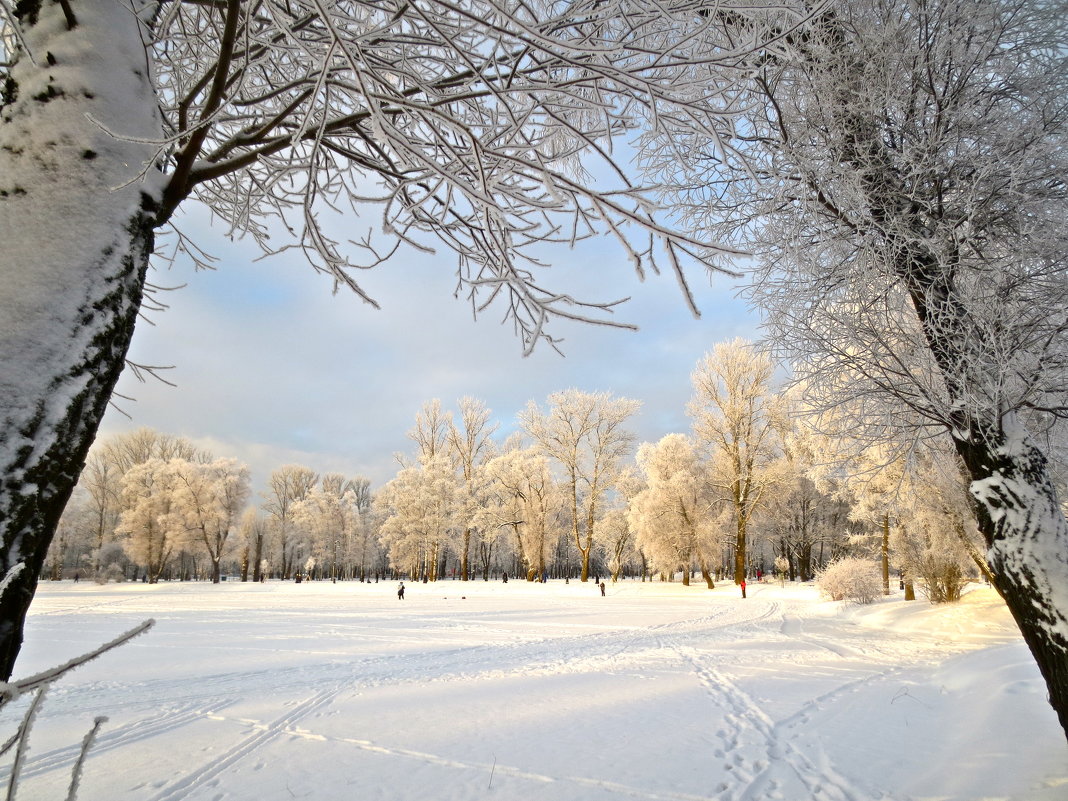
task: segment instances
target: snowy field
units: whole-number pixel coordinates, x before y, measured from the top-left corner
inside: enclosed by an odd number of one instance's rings
[[[609,799],[756,801],[976,800],[1063,801],[1068,797],[1068,750],[1032,660],[995,594],[978,588],[957,605],[939,608],[892,599],[864,609],[821,601],[811,587],[752,586],[744,602],[732,586],[716,590],[624,581],[602,598],[592,585],[516,582],[409,584],[407,600],[397,601],[392,583],[98,585],[43,582],[32,609],[18,675],[25,676],[92,648],[151,616],[159,622],[150,633],[68,676],[51,691],[35,727],[19,799],[64,799],[72,755],[96,715],[110,718],[88,761],[79,798],[83,801],[407,800],[594,801]],[[15,725],[14,706],[0,720],[5,738]]]

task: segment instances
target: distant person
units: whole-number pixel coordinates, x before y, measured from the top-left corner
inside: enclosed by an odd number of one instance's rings
[[[399,600],[404,600],[405,588],[403,581],[401,581],[398,588],[397,592],[397,596]]]
[[[606,586],[604,581],[601,581],[599,585],[600,591],[602,597],[605,597],[606,593]]]
[[[743,577],[740,582],[741,595],[743,599],[746,598],[746,582]]]
[[[507,584],[508,580],[508,575],[507,571],[506,571],[502,573],[502,582]]]

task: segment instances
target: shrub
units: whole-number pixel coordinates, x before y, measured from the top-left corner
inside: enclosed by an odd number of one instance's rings
[[[874,602],[882,593],[882,582],[877,565],[869,560],[849,557],[837,560],[829,565],[817,575],[817,583],[822,593],[836,601],[848,601],[860,604],[868,604]]]

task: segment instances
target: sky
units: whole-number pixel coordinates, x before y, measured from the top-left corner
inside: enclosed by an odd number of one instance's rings
[[[347,290],[333,295],[331,280],[314,272],[296,253],[263,259],[251,240],[230,241],[200,208],[185,211],[179,225],[218,260],[215,271],[195,271],[189,263],[157,264],[148,279],[152,284],[182,288],[160,294],[168,309],[148,312],[138,325],[128,359],[136,364],[173,367],[160,373],[173,387],[150,378],[142,384],[128,369],[117,387],[119,397],[102,422],[100,437],[146,426],[190,439],[220,457],[233,457],[249,464],[257,494],[274,468],[294,462],[316,470],[369,478],[375,489],[396,475],[396,453],[412,454],[414,445],[406,436],[424,402],[438,397],[448,411],[466,394],[483,400],[503,434],[515,429],[517,413],[532,399],[544,407],[549,393],[574,387],[639,399],[644,405],[631,427],[641,443],[690,426],[684,409],[691,393],[690,376],[699,359],[718,341],[759,338],[758,318],[737,295],[738,279],[693,269],[689,277],[702,317],[691,316],[673,275],[650,275],[642,284],[623,254],[606,243],[552,250],[552,280],[587,299],[608,300],[631,296],[614,318],[640,327],[637,332],[578,324],[556,324],[564,357],[544,345],[524,359],[520,342],[494,308],[474,321],[470,304],[455,297],[455,257],[444,249],[433,255],[401,251],[385,264],[359,276],[361,285],[382,307],[377,311]],[[361,220],[352,220],[352,238],[362,236]]]

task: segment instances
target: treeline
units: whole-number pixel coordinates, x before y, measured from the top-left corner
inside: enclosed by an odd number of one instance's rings
[[[420,581],[489,579],[505,573],[530,579],[628,577],[735,582],[761,575],[806,581],[836,558],[857,555],[881,562],[884,592],[893,572],[937,602],[956,599],[965,581],[988,572],[954,449],[936,437],[909,443],[872,442],[856,434],[867,429],[845,407],[819,412],[779,386],[771,358],[740,339],[718,345],[699,362],[692,375],[691,430],[639,445],[627,425],[640,408],[640,401],[571,389],[551,394],[544,406],[531,401],[518,417],[519,432],[501,441],[490,410],[478,399],[464,398],[449,412],[435,399],[423,405],[409,434],[415,449],[396,476],[373,494],[366,478],[319,473],[308,467],[288,464],[272,472],[265,490],[253,502],[246,466],[200,451],[186,440],[146,429],[108,439],[94,448],[45,565],[48,577],[158,580],[239,578],[243,581],[295,577],[368,580],[400,574]]]

